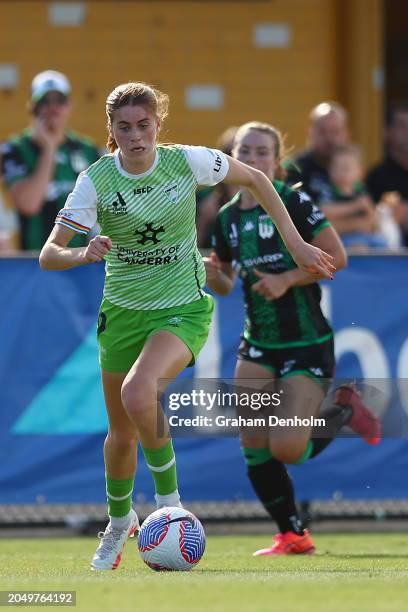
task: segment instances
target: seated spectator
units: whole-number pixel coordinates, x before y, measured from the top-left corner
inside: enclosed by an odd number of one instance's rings
[[[401,229],[404,246],[408,246],[408,102],[397,104],[389,109],[386,120],[386,155],[384,161],[373,168],[368,174],[366,181],[368,191],[375,202],[385,201],[391,203],[394,217]]]
[[[327,217],[340,235],[345,246],[363,246],[385,248],[389,245],[386,238],[378,229],[378,217],[373,202],[366,192],[362,180],[364,172],[360,148],[354,145],[344,145],[333,150],[328,167],[328,172],[331,192],[327,194],[328,204],[321,200],[317,202]]]
[[[3,147],[2,171],[11,204],[18,212],[20,224],[21,246],[23,250],[37,250],[42,247],[53,227],[56,215],[63,206],[68,195],[74,187],[78,174],[99,158],[98,150],[91,142],[66,129],[71,110],[70,96],[71,86],[66,76],[61,73],[49,70],[39,74],[33,79],[29,107],[32,118],[32,126],[13,138]],[[71,246],[78,246],[84,242],[75,238]]]
[[[332,152],[336,147],[349,143],[348,115],[346,110],[337,102],[321,102],[311,112],[309,118],[309,148],[296,156],[293,161],[286,164],[287,172],[287,182],[291,185],[301,182],[303,190],[307,192],[314,202],[328,201],[331,193],[331,187],[328,172],[328,166]]]
[[[0,253],[11,253],[17,251],[18,241],[18,224],[16,218],[13,213],[14,211],[7,207],[3,194],[0,190]]]
[[[196,220],[197,228],[197,243],[200,248],[211,248],[211,239],[214,229],[215,220],[222,205],[228,202],[239,189],[231,185],[226,185],[222,182],[213,187],[205,188],[197,192],[197,216]],[[228,155],[231,155],[232,148],[235,134],[238,127],[232,126],[224,131],[217,140],[216,147]]]
[[[18,221],[16,213],[8,204],[7,199],[1,184],[0,185],[0,253],[9,253],[15,251],[18,243]],[[2,146],[0,144],[0,160],[1,160]],[[0,168],[1,166],[1,161],[0,162]]]

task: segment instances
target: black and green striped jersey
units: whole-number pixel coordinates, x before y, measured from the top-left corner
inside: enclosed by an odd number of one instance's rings
[[[231,262],[242,280],[246,312],[244,338],[261,347],[272,348],[307,345],[322,342],[331,336],[332,331],[320,308],[321,290],[318,283],[291,288],[285,295],[275,301],[268,301],[262,296],[252,291],[251,286],[260,279],[254,274],[253,269],[272,274],[279,274],[297,267],[271,219],[259,205],[246,211],[240,208],[241,193],[239,193],[219,211],[216,223],[213,245],[218,257],[224,262]],[[319,232],[330,225],[324,215],[305,192],[296,191],[279,181],[274,181],[274,186],[284,203],[294,223],[304,240],[310,243]]]

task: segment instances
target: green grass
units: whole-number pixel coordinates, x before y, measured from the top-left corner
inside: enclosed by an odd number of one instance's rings
[[[272,610],[279,612],[325,612],[340,611],[363,612],[368,611],[401,612],[408,609],[408,534],[346,535],[315,535],[314,539],[318,549],[317,555],[304,557],[252,558],[253,550],[266,544],[269,538],[264,536],[213,536],[208,538],[205,556],[193,572],[179,573],[155,573],[145,566],[139,557],[133,540],[129,541],[120,568],[114,572],[95,573],[90,571],[89,563],[96,545],[96,539],[0,539],[0,590],[50,589],[75,590],[77,594],[77,609],[89,612],[131,611],[150,612],[218,611],[253,612]]]

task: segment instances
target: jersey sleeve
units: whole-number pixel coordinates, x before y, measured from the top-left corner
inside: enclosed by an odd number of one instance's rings
[[[1,172],[3,176],[5,186],[9,187],[16,182],[25,178],[30,174],[28,166],[24,159],[18,146],[12,143],[4,143],[1,148],[1,156],[2,160],[1,167]]]
[[[183,145],[182,148],[186,156],[189,165],[197,181],[197,185],[205,185],[212,186],[224,180],[229,168],[228,160],[225,154],[221,151],[216,149],[212,149],[200,146],[189,146]]]
[[[213,233],[211,243],[212,241],[212,246],[215,252],[221,261],[229,263],[233,260],[231,251],[230,246],[225,236],[223,231],[221,222],[220,215],[218,215],[215,222],[214,232]]]
[[[69,194],[64,207],[58,214],[55,223],[68,227],[78,233],[87,234],[96,223],[97,219],[97,195],[96,190],[92,181],[86,172],[81,172],[78,177],[73,191]]]
[[[309,243],[325,228],[330,226],[329,222],[322,211],[313,202],[309,195],[303,191],[292,191],[289,196],[286,203],[287,210],[293,222],[304,240]]]

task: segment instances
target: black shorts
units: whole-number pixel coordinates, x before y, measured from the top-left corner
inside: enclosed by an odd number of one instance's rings
[[[238,359],[252,362],[262,366],[273,372],[276,378],[282,378],[297,375],[305,375],[316,379],[320,379],[330,381],[334,375],[335,367],[334,344],[333,336],[324,342],[315,344],[298,347],[280,348],[273,349],[269,348],[261,348],[244,339],[241,342],[238,352]]]

